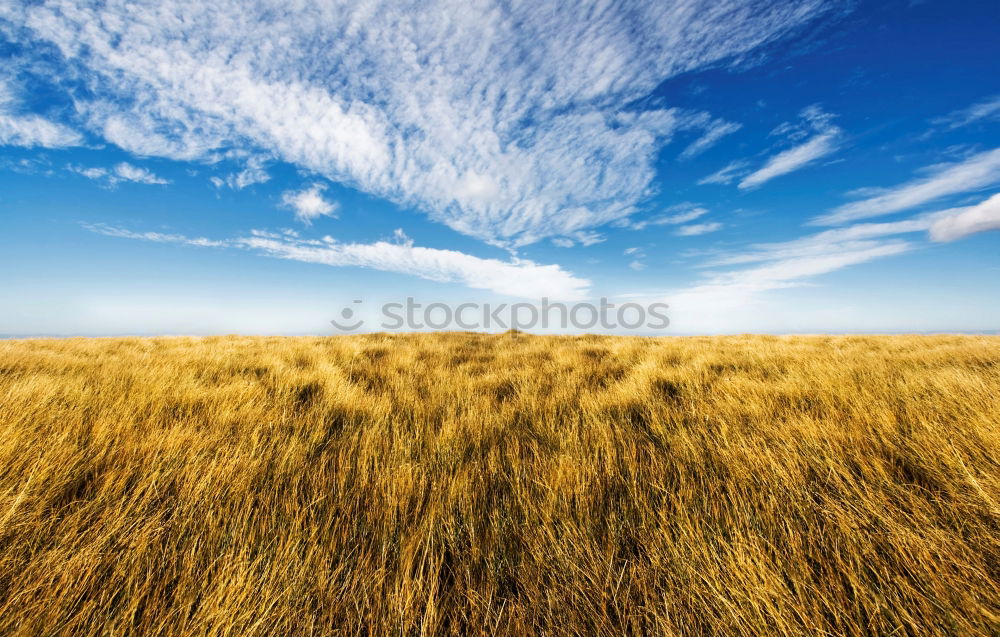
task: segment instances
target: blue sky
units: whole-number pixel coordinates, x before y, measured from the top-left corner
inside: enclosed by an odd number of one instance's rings
[[[356,298],[367,310],[407,296],[450,303],[596,299],[670,303],[671,333],[989,331],[1000,329],[1000,13],[997,2],[579,2],[570,10],[546,3],[448,2],[76,2],[65,0],[0,4],[0,269],[0,334],[330,333],[329,319]]]

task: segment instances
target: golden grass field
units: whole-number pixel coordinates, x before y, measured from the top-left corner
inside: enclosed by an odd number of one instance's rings
[[[642,338],[386,334],[323,338],[244,337],[0,341],[0,634],[158,635],[775,635],[996,635],[1000,629],[1000,338],[955,336]]]

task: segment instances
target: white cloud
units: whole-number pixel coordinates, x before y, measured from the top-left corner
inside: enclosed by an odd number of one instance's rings
[[[802,144],[776,154],[767,161],[764,166],[743,178],[737,186],[741,189],[749,189],[758,187],[774,178],[794,171],[838,150],[842,133],[841,129],[831,123],[832,116],[824,112],[816,105],[805,108],[801,115],[816,134]],[[786,123],[771,133],[786,135],[793,139],[799,138],[803,133],[801,127]]]
[[[704,283],[676,291],[665,300],[679,312],[709,315],[744,307],[753,302],[758,294],[766,291],[800,286],[808,279],[853,265],[864,263],[876,259],[903,253],[911,249],[912,245],[903,241],[884,241],[849,247],[842,246],[840,250],[820,250],[795,256],[776,259],[754,267],[714,274]]]
[[[706,223],[687,225],[679,227],[675,233],[678,236],[695,236],[717,231],[723,227],[721,223],[717,222],[710,222]]]
[[[640,271],[646,268],[646,264],[641,260],[646,258],[644,250],[639,247],[631,247],[624,250],[623,253],[626,256],[630,256],[634,259],[628,264],[629,268],[636,271]]]
[[[816,224],[833,225],[864,218],[883,215],[915,207],[950,195],[983,189],[1000,183],[1000,148],[974,155],[963,161],[956,163],[933,166],[928,169],[929,175],[885,190],[881,194],[837,207],[829,213],[812,220]]]
[[[238,172],[227,174],[225,178],[214,176],[209,178],[210,182],[218,188],[225,186],[235,190],[241,190],[249,186],[269,181],[270,177],[264,167],[264,160],[259,157],[252,157],[248,159],[244,168]]]
[[[980,203],[972,206],[942,211],[936,215],[936,220],[930,228],[930,236],[932,240],[942,242],[953,241],[980,232],[995,230],[1000,230],[1000,193],[997,193]]]
[[[582,230],[574,233],[571,236],[582,245],[586,247],[605,241],[605,237],[599,233],[591,231],[586,231]]]
[[[200,247],[229,247],[231,242],[202,238],[190,238],[183,235],[170,233],[148,232],[139,233],[116,227],[101,224],[95,225],[83,224],[84,228],[90,231],[113,237],[142,240],[163,243],[175,243]]]
[[[401,244],[399,245],[413,246],[414,242],[400,227],[394,230],[392,239],[396,243]]]
[[[703,178],[696,183],[700,185],[715,184],[726,185],[750,172],[749,167],[750,163],[745,160],[737,160],[731,162],[718,171]]]
[[[927,231],[934,222],[934,215],[922,215],[910,219],[886,223],[865,223],[825,231],[783,242],[755,244],[747,251],[715,257],[706,263],[706,267],[720,267],[768,261],[790,260],[861,251],[879,247],[884,237]]]
[[[456,230],[489,241],[520,245],[550,236],[564,236],[629,216],[648,193],[660,148],[698,115],[667,108],[622,113],[621,104],[636,103],[669,78],[701,68],[746,62],[745,54],[830,11],[830,4],[815,0],[774,1],[732,0],[673,3],[583,1],[569,10],[544,3],[503,4],[486,0],[445,0],[413,2],[311,3],[169,0],[93,4],[66,0],[2,5],[0,16],[30,35],[28,51],[50,42],[68,59],[62,81],[83,83],[86,90],[72,91],[78,110],[93,132],[135,154],[204,160],[229,147],[261,152],[370,193],[419,208]],[[735,125],[715,121],[685,153],[691,156],[707,147]]]
[[[676,214],[660,217],[649,222],[655,225],[661,225],[668,224],[670,225],[686,223],[699,218],[708,213],[707,209],[700,207],[692,207],[683,212],[679,212]]]
[[[676,291],[665,300],[684,314],[708,317],[715,313],[746,307],[756,301],[759,294],[767,291],[802,286],[810,279],[850,266],[906,252],[914,245],[895,236],[924,231],[931,227],[934,218],[931,214],[890,223],[868,223],[826,231],[780,243],[756,244],[744,252],[716,257],[704,265],[712,270],[704,282]],[[750,266],[736,269],[732,266]]]
[[[297,219],[304,223],[309,224],[315,219],[321,216],[328,216],[335,217],[338,204],[326,200],[322,194],[326,186],[320,183],[314,183],[308,188],[298,191],[285,191],[282,196],[282,205],[293,210]]]
[[[121,104],[114,102],[77,102],[77,108],[87,117],[90,127],[108,141],[131,153],[141,156],[158,156],[180,161],[189,160],[213,160],[212,152],[225,142],[221,132],[208,130],[202,126],[180,119],[164,121],[153,116],[157,108],[151,99],[139,97],[134,103],[130,112],[120,112]]]
[[[189,238],[182,235],[150,232],[138,233],[119,228],[101,225],[85,227],[92,231],[115,237],[206,247],[222,247],[243,249],[278,258],[339,267],[361,267],[404,274],[444,283],[459,283],[471,288],[488,290],[499,294],[522,298],[537,299],[544,297],[565,300],[579,300],[587,297],[590,281],[575,276],[556,265],[544,265],[521,259],[506,261],[477,257],[457,251],[414,246],[399,230],[395,236],[396,242],[380,241],[371,244],[343,243],[329,237],[320,240],[299,238],[295,232],[273,233],[254,231],[249,236],[225,240],[212,240],[204,238]]]
[[[715,257],[706,263],[704,267],[713,268],[764,262],[792,262],[848,254],[865,254],[884,249],[894,253],[895,248],[904,244],[896,237],[902,235],[927,232],[930,239],[937,241],[951,241],[974,233],[1000,228],[1000,192],[977,205],[925,213],[901,220],[888,222],[868,222],[827,230],[784,242],[754,244],[749,250]],[[908,250],[913,244],[906,244]]]
[[[71,164],[67,166],[67,170],[92,180],[106,180],[111,176],[107,169],[100,167],[86,167]]]
[[[16,116],[0,112],[0,146],[10,146],[60,148],[82,145],[83,139],[80,134],[64,125],[53,122],[36,115]]]
[[[14,112],[15,102],[14,90],[5,78],[0,77],[0,146],[59,148],[83,145],[83,137],[73,129],[35,114],[18,114]]]
[[[741,124],[726,121],[719,119],[706,123],[705,130],[702,136],[688,146],[679,156],[680,159],[685,160],[690,159],[709,149],[725,136],[734,133],[742,128]]]
[[[85,167],[71,164],[67,166],[68,170],[92,180],[105,182],[109,186],[113,187],[122,182],[128,182],[153,185],[162,185],[172,183],[168,180],[160,177],[146,169],[125,162],[121,162],[110,169],[99,167]]]
[[[900,236],[930,231],[933,239],[936,226],[942,233],[940,240],[949,240],[953,228],[970,229],[983,230],[990,226],[996,227],[998,195],[979,206],[923,214],[894,222],[864,223],[824,231],[783,242],[751,245],[746,251],[717,256],[704,264],[708,270],[704,281],[658,298],[670,304],[676,317],[675,326],[695,331],[732,329],[734,311],[749,313],[737,323],[745,326],[750,315],[779,312],[798,316],[804,308],[772,305],[777,299],[766,299],[764,292],[810,285],[812,279],[844,268],[908,252],[918,246]],[[789,322],[773,317],[766,324],[779,324],[796,329],[794,318]],[[823,315],[829,318],[841,308],[826,308]],[[977,208],[982,212],[961,219],[962,214]],[[953,226],[949,223],[937,226],[940,221],[962,219]],[[820,320],[817,324],[829,329],[827,320]]]
[[[708,210],[704,208],[688,202],[668,207],[663,214],[641,221],[629,222],[626,227],[635,230],[642,230],[651,225],[674,225],[687,223],[708,214]]]
[[[574,246],[578,243],[583,246],[586,247],[605,241],[605,237],[599,233],[591,231],[585,231],[581,230],[573,233],[567,237],[556,237],[551,239],[551,242],[558,247],[568,248]]]
[[[979,121],[1000,119],[1000,94],[965,108],[953,112],[943,117],[935,119],[932,123],[953,129],[965,126]]]
[[[823,133],[800,145],[782,152],[774,156],[761,168],[744,178],[737,186],[741,189],[748,189],[757,187],[774,178],[797,170],[837,150],[838,146],[835,142],[837,135],[832,133]]]
[[[17,159],[10,157],[0,155],[0,170],[8,170],[19,174],[52,176],[56,173],[51,167],[51,162],[47,156],[41,154],[34,157],[24,157]]]
[[[157,176],[145,168],[135,166],[122,161],[114,167],[114,175],[120,181],[126,181],[145,184],[169,184],[170,181]]]

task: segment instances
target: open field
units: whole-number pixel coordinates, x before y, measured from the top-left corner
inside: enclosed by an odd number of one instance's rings
[[[739,337],[663,339],[445,334],[317,338],[89,339],[0,341],[0,634],[367,634],[613,635],[628,634],[991,635],[1000,628],[1000,337]]]

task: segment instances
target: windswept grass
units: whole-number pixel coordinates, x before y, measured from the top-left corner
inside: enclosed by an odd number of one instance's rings
[[[993,337],[746,337],[659,339],[448,334],[312,338],[98,339],[0,342],[0,634],[438,635],[801,634],[811,635],[998,634],[1000,616],[1000,339]]]

